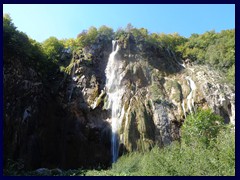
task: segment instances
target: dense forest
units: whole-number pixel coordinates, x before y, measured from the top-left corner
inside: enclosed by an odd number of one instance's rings
[[[193,34],[188,38],[182,36],[177,33],[172,34],[156,33],[149,33],[147,29],[143,28],[136,28],[129,24],[124,28],[120,28],[114,32],[113,29],[104,25],[98,28],[92,27],[79,33],[76,38],[64,39],[59,40],[55,37],[51,37],[40,43],[31,38],[26,34],[17,29],[8,13],[3,15],[3,66],[14,64],[17,59],[23,66],[32,68],[36,71],[44,86],[48,87],[52,91],[57,91],[60,87],[56,87],[55,79],[60,82],[70,76],[75,63],[76,56],[81,57],[84,48],[89,48],[94,44],[99,43],[104,46],[111,46],[112,40],[117,40],[122,47],[132,52],[136,51],[130,45],[133,40],[137,48],[141,48],[150,49],[152,53],[160,49],[166,51],[172,56],[182,60],[186,64],[203,66],[215,71],[225,78],[221,81],[235,87],[235,29],[228,30],[224,30],[220,32],[208,31],[203,34]],[[144,152],[133,152],[127,153],[119,158],[119,160],[106,170],[102,170],[102,166],[91,168],[95,170],[87,170],[81,167],[64,171],[58,169],[53,170],[35,171],[28,171],[23,168],[23,164],[19,161],[10,159],[6,162],[4,170],[4,175],[64,175],[68,176],[89,175],[120,175],[124,176],[129,175],[235,175],[235,131],[232,125],[226,125],[223,118],[209,109],[203,110],[199,108],[194,115],[188,114],[181,128],[181,139],[164,148],[159,148],[155,145],[150,151]],[[90,51],[86,56],[84,61],[86,65],[93,63],[93,55]],[[6,96],[6,88],[4,83],[4,92]],[[4,98],[4,107],[8,106],[7,105]]]

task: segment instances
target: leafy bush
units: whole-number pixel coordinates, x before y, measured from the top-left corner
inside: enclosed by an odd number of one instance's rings
[[[217,152],[215,156],[216,159],[218,164],[218,170],[221,175],[234,175],[235,173],[235,131],[234,131],[232,126],[230,125],[231,126],[227,126],[225,130],[221,130],[216,140],[211,142],[211,146],[214,148],[213,152]]]
[[[196,138],[201,142],[208,146],[210,141],[215,138],[216,138],[219,132],[223,127],[224,121],[222,117],[213,113],[210,109],[204,110],[200,109],[194,114],[192,114],[188,115],[181,129],[182,142],[187,143],[191,143],[193,142],[193,138]]]

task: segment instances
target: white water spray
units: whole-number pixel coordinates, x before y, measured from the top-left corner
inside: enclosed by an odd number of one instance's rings
[[[75,87],[75,84],[72,82],[77,80],[75,75],[76,65],[74,62],[72,71],[71,76],[72,80],[70,92],[69,97],[69,101],[70,103],[71,99],[74,87]]]
[[[191,89],[191,90],[188,96],[187,97],[187,104],[188,108],[192,114],[192,107],[194,111],[194,93],[196,89],[196,86],[194,82],[190,77],[186,77],[186,80],[188,80],[188,83]]]
[[[106,75],[106,87],[108,98],[108,108],[111,109],[112,132],[112,137],[111,141],[112,147],[112,162],[116,162],[116,161],[118,157],[118,148],[119,144],[118,135],[118,130],[122,120],[124,112],[124,110],[122,110],[122,97],[124,93],[124,89],[120,86],[121,81],[121,77],[120,75],[123,70],[122,69],[122,62],[116,59],[116,55],[119,49],[119,47],[117,43],[117,41],[113,40],[112,43],[113,47],[112,48],[112,52],[109,57],[107,66],[105,71]]]
[[[182,103],[181,105],[184,113],[185,119],[186,117],[186,112],[184,104],[184,100],[183,98]]]

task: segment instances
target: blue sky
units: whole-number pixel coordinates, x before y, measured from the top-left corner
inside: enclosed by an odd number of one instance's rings
[[[49,4],[45,5],[39,5],[19,4],[15,5],[9,4],[3,4],[3,13],[9,13],[15,25],[19,30],[24,32],[32,38],[40,42],[41,42],[51,36],[54,36],[60,39],[65,38],[75,38],[82,30],[87,29],[91,26],[99,27],[102,25],[106,25],[116,30],[120,27],[125,27],[129,23],[138,28],[142,27],[147,28],[149,32],[164,33],[171,33],[178,32],[181,36],[189,37],[192,33],[196,33],[200,34],[210,30],[214,30],[218,32],[222,30],[235,28],[235,4],[222,5],[218,4],[194,5],[187,5],[181,4],[177,5],[157,4],[133,5],[129,4],[123,5],[103,5],[105,4],[95,5],[71,4],[53,5]]]

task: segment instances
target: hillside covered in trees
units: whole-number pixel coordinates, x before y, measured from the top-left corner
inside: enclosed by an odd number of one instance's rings
[[[150,33],[144,28],[136,28],[129,24],[124,28],[120,28],[116,31],[104,25],[98,28],[92,27],[79,33],[76,38],[64,39],[59,40],[55,37],[50,37],[42,42],[35,41],[16,27],[8,14],[3,15],[3,47],[4,97],[4,174],[9,175],[181,175],[235,175],[235,29],[225,30],[220,32],[208,31],[203,34],[192,34],[188,39],[178,34]],[[112,131],[113,116],[114,106],[110,103],[119,105],[116,112],[121,115],[121,123],[116,132]],[[116,137],[118,161],[112,164],[112,137]]]

